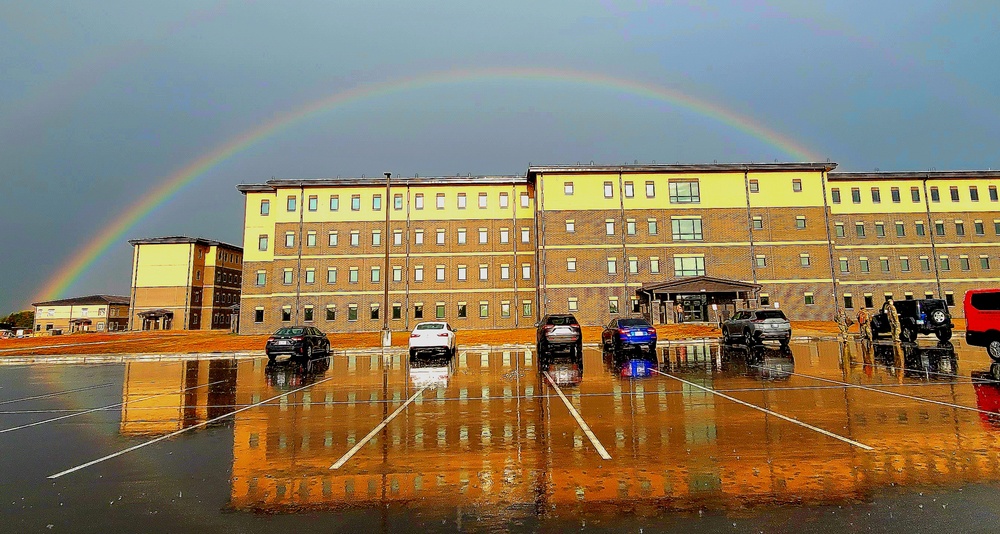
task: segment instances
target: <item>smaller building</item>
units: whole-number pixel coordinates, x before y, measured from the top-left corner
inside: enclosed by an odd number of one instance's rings
[[[47,333],[58,334],[78,332],[94,332],[127,330],[129,311],[129,297],[110,295],[92,295],[87,296],[33,303],[35,315],[34,329],[36,333]]]
[[[234,319],[232,307],[239,304],[241,295],[243,249],[237,246],[209,239],[179,236],[129,240],[134,249],[131,294],[130,330],[193,330],[232,329]]]

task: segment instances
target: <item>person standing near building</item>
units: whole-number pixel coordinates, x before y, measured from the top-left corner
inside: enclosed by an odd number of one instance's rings
[[[857,313],[857,321],[859,325],[859,332],[862,342],[870,342],[872,339],[872,333],[870,323],[870,316],[866,309],[862,306],[860,306]]]
[[[678,323],[684,323],[684,313],[683,306],[678,302],[675,307],[676,321]]]
[[[886,300],[885,309],[890,327],[892,339],[894,343],[899,343],[900,325],[899,316],[894,304],[893,299],[890,298]]]
[[[850,320],[844,308],[838,306],[837,311],[834,316],[834,320],[837,324],[839,331],[839,339],[846,340],[847,338],[848,329],[851,324]]]

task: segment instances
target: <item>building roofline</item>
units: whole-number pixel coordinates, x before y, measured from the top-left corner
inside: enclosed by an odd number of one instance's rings
[[[132,239],[128,241],[130,245],[134,246],[142,244],[200,244],[210,246],[216,246],[242,252],[242,247],[219,241],[200,237],[176,236],[159,237]]]
[[[93,295],[39,302],[32,303],[32,307],[45,306],[57,306],[66,305],[89,304],[122,304],[127,305],[131,302],[129,296],[107,295],[99,294]]]
[[[830,171],[836,168],[837,164],[832,162],[791,162],[789,163],[728,163],[696,164],[645,164],[623,165],[535,165],[529,166],[527,173],[530,176],[542,173],[583,173],[587,172],[640,173],[681,173],[700,172],[704,173],[723,172],[783,172],[806,171]]]
[[[243,184],[236,186],[237,190],[245,194],[251,192],[273,192],[281,188],[320,187],[379,186],[384,186],[386,181],[384,176],[367,177],[324,178],[316,179],[279,179],[269,180],[262,184]],[[527,178],[522,175],[468,175],[464,176],[439,176],[431,177],[415,176],[411,177],[407,176],[391,177],[392,185],[400,186],[457,185],[476,185],[521,184],[527,183]]]
[[[829,181],[859,181],[882,180],[909,180],[940,179],[993,179],[1000,178],[1000,170],[966,170],[944,171],[887,171],[865,172],[833,172],[828,175]]]

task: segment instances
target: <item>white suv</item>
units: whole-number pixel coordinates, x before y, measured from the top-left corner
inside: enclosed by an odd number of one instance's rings
[[[456,349],[456,331],[447,322],[436,321],[434,322],[422,322],[416,325],[411,333],[408,344],[410,358],[414,357],[420,352],[435,352],[442,353],[450,358],[454,356]]]

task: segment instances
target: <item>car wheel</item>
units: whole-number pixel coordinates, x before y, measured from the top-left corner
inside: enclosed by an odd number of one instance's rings
[[[937,331],[936,334],[939,341],[949,341],[952,336],[952,330],[949,328],[942,328]]]
[[[730,341],[730,339],[728,327],[723,327],[722,332],[722,342],[727,345]]]
[[[946,319],[946,313],[942,310],[936,310],[931,313],[930,319],[936,324],[943,324]]]
[[[749,329],[748,329],[744,331],[744,342],[747,347],[753,347],[754,345],[753,335]]]
[[[416,357],[416,353],[415,349],[410,348],[408,351],[409,357],[411,359],[415,358]]]
[[[276,355],[272,354],[267,354],[268,361],[273,363],[275,361]]]
[[[312,346],[307,346],[306,348],[305,355],[306,359],[311,360],[313,355],[313,350]]]
[[[908,342],[913,342],[916,340],[917,334],[915,330],[909,325],[901,327],[900,336],[901,339]]]
[[[537,350],[539,356],[544,356],[548,350],[545,343],[543,341],[538,343]]]
[[[784,338],[779,340],[779,341],[781,348],[788,348],[790,341],[790,337],[788,338]]]
[[[987,352],[991,359],[995,361],[1000,362],[1000,339],[992,339],[987,345]]]

